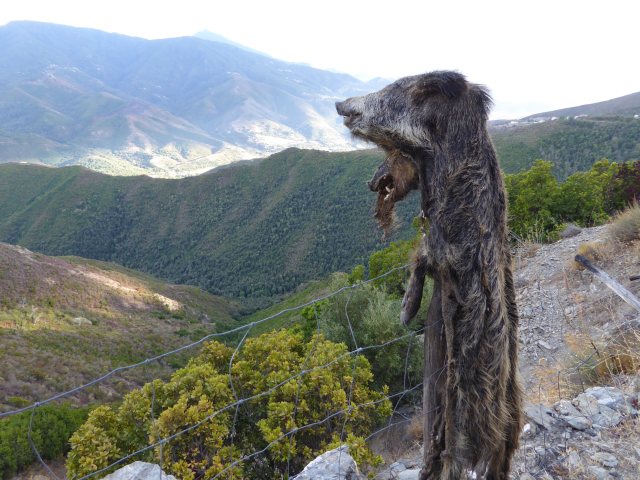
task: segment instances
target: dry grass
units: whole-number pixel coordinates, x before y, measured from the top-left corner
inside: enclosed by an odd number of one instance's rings
[[[591,262],[596,263],[606,261],[611,257],[612,249],[610,243],[609,245],[599,242],[587,242],[579,245],[575,253],[584,257]],[[571,266],[575,269],[580,271],[585,270],[584,266],[574,260],[571,260]]]
[[[423,439],[424,423],[424,415],[415,415],[412,419],[407,428],[405,436],[407,439],[413,443],[421,443]]]
[[[147,276],[110,264],[73,258],[47,257],[19,247],[0,243],[0,373],[0,411],[7,410],[24,401],[29,402],[80,385],[116,367],[137,362],[175,348],[212,332],[225,330],[236,323],[230,313],[233,308],[228,302],[191,287],[169,285]],[[79,402],[107,401],[143,382],[166,373],[185,363],[190,352],[170,357],[164,362],[137,369],[78,395],[72,399]],[[79,316],[88,320],[81,326],[76,320]]]
[[[615,240],[624,243],[629,243],[640,239],[640,205],[636,202],[635,202],[626,209],[615,216],[609,228],[609,235]]]

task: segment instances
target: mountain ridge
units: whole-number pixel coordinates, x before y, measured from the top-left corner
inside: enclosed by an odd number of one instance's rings
[[[636,92],[630,94],[602,101],[571,107],[533,114],[522,118],[521,120],[532,120],[538,118],[563,117],[588,116],[629,116],[640,115],[640,92]]]
[[[149,173],[155,175],[185,176],[203,172],[217,165],[240,159],[253,158],[292,146],[338,150],[352,149],[354,144],[335,115],[334,101],[342,97],[366,92],[371,85],[348,75],[328,72],[263,56],[226,44],[190,37],[150,40],[92,30],[33,22],[12,22],[0,28],[0,46],[6,53],[0,62],[0,160],[36,160],[53,165],[84,164],[109,173]]]

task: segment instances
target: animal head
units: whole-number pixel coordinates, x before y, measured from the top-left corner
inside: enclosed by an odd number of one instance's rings
[[[355,97],[336,103],[337,112],[344,118],[344,123],[354,136],[376,144],[388,154],[369,184],[370,189],[378,193],[376,216],[386,232],[394,221],[392,215],[395,202],[403,199],[410,190],[418,188],[420,176],[424,169],[420,162],[432,160],[434,150],[443,148],[459,139],[468,139],[474,136],[468,129],[484,128],[492,100],[485,88],[468,82],[462,74],[451,71],[438,71],[420,75],[402,78],[380,90],[361,97]]]
[[[484,87],[469,83],[462,74],[451,71],[438,71],[420,75],[401,78],[379,91],[360,97],[353,97],[335,104],[338,114],[344,117],[344,123],[355,137],[374,143],[387,151],[398,150],[408,154],[415,148],[425,147],[425,143],[433,143],[442,141],[453,123],[476,124],[485,122],[491,105],[491,98]]]

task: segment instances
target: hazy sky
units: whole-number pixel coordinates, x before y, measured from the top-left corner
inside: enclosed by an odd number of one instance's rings
[[[189,35],[206,29],[283,60],[307,63],[319,68],[341,71],[365,79],[376,77],[394,78],[439,69],[455,69],[465,74],[472,81],[489,85],[496,103],[492,118],[512,118],[547,110],[595,102],[640,91],[640,3],[636,0],[570,0],[486,1],[324,0],[311,2],[302,0],[94,0],[22,0],[1,2],[0,26],[12,20],[35,20],[98,29],[151,39]]]

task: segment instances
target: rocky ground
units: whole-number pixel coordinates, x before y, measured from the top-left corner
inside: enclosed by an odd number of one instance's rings
[[[539,479],[640,479],[640,427],[638,420],[640,376],[633,373],[640,348],[640,321],[636,312],[588,271],[580,269],[572,260],[577,253],[585,254],[598,266],[636,295],[640,297],[640,281],[630,281],[629,276],[640,274],[640,245],[620,245],[610,238],[606,226],[580,230],[576,235],[548,245],[521,244],[515,258],[515,280],[521,320],[520,347],[521,370],[526,394],[526,424],[519,450],[515,459],[512,478],[524,480]],[[387,464],[374,478],[383,479],[417,479],[423,451],[417,439],[411,440],[411,432],[404,430],[382,448]]]

